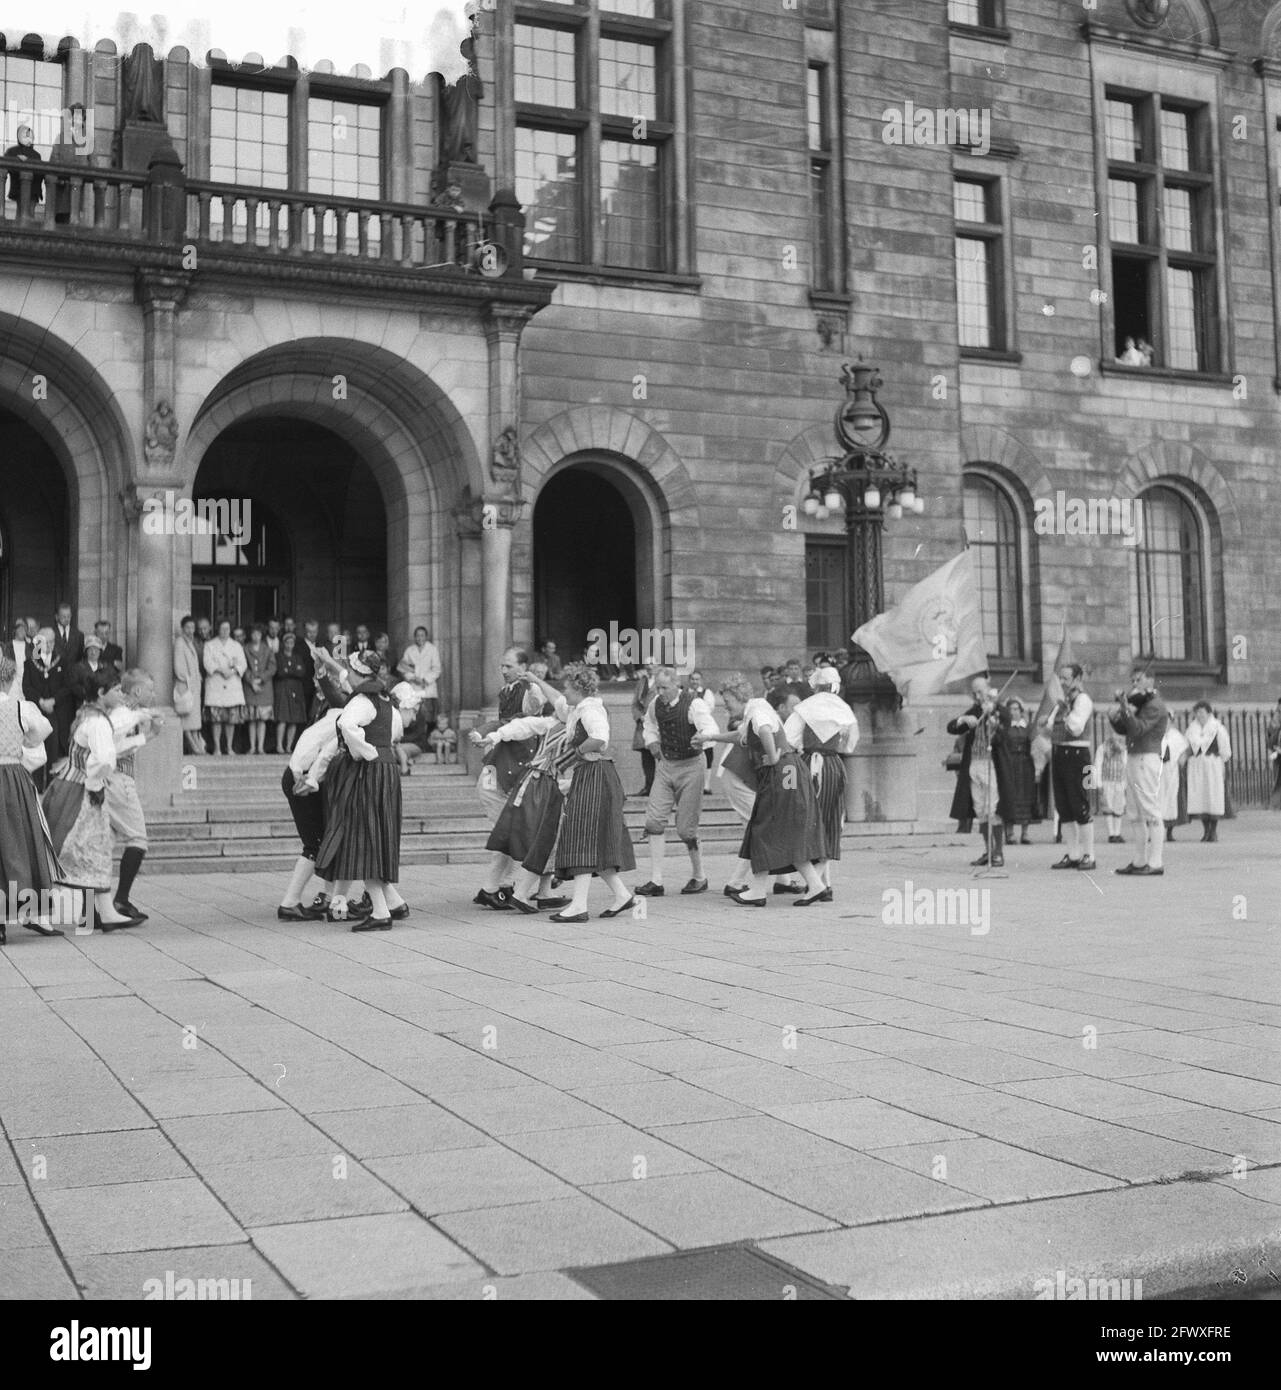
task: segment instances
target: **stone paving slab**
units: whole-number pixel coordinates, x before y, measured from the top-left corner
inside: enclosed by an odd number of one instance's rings
[[[756,1241],[825,1279],[835,1270],[861,1297],[1018,1293],[1054,1270],[1143,1273],[1146,1291],[1225,1279],[1224,1262],[1272,1247],[1281,1200],[1281,985],[1275,928],[1259,905],[1281,897],[1273,818],[1250,814],[1228,824],[1219,846],[1171,845],[1165,879],[1142,884],[1048,873],[1052,846],[1017,850],[1004,879],[972,878],[970,844],[887,840],[841,861],[832,908],[792,914],[788,898],[747,914],[716,894],[651,902],[646,918],[572,925],[473,909],[474,867],[407,868],[411,921],[377,940],[325,924],[276,923],[277,875],[142,876],[134,896],[153,918],[135,933],[47,941],[23,933],[0,952],[0,1050],[41,1064],[0,1071],[0,1297],[132,1296],[151,1277],[251,1278],[258,1297],[583,1298],[561,1270],[729,1240]],[[987,888],[991,929],[884,927],[880,895],[908,880],[925,889]],[[1232,916],[1243,883],[1250,889],[1250,921]],[[718,854],[707,865],[718,886],[730,862]]]
[[[183,1247],[135,1253],[78,1256],[74,1262],[75,1277],[86,1299],[205,1301],[256,1301],[295,1300],[298,1295],[245,1239],[243,1243],[215,1246]]]

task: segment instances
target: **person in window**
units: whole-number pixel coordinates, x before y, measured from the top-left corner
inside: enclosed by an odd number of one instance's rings
[[[1201,700],[1194,706],[1193,719],[1185,733],[1190,750],[1187,765],[1187,813],[1190,818],[1199,816],[1203,825],[1202,842],[1217,842],[1217,822],[1225,815],[1226,806],[1225,769],[1232,752],[1227,730],[1216,717],[1209,702]]]
[[[1144,356],[1136,344],[1136,340],[1132,337],[1127,337],[1125,341],[1124,350],[1117,358],[1117,362],[1122,365],[1138,366],[1149,365],[1145,360]]]
[[[1142,360],[1141,365],[1148,367],[1154,366],[1154,349],[1150,343],[1144,338],[1138,338],[1136,346]]]
[[[37,165],[44,163],[43,158],[34,147],[34,133],[30,125],[22,125],[17,130],[17,143],[5,150],[5,158],[19,160]],[[35,171],[30,181],[30,204],[32,208],[43,201],[44,180],[41,172]],[[21,176],[16,170],[9,173],[8,196],[11,202],[19,204],[21,195]]]

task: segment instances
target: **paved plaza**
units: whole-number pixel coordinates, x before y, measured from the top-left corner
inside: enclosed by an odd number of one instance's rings
[[[572,1270],[742,1243],[776,1262],[781,1298],[791,1270],[856,1297],[1036,1297],[1038,1279],[1142,1278],[1144,1294],[1266,1286],[1281,1245],[1281,994],[1277,968],[1281,889],[1276,818],[1254,812],[1222,825],[1220,844],[1196,844],[1200,826],[1180,829],[1162,880],[1115,878],[1126,849],[1103,845],[1097,874],[1049,873],[1055,846],[1012,847],[1003,874],[974,877],[975,838],[859,840],[838,868],[836,902],[799,911],[783,896],[752,912],[718,895],[730,861],[710,860],[713,894],[666,898],[646,904],[647,915],[576,925],[474,908],[475,867],[415,867],[401,883],[414,915],[389,935],[275,921],[280,879],[267,875],[143,876],[133,897],[152,917],[138,930],[48,941],[13,928],[0,960],[0,1118],[0,1297],[131,1299],[205,1278],[254,1298],[593,1298]]]

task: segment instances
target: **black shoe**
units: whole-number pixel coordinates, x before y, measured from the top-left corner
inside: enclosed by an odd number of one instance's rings
[[[1127,876],[1145,873],[1145,866],[1135,864],[1131,863],[1123,867],[1115,869],[1114,873],[1118,875]]]
[[[330,905],[325,909],[325,920],[331,923],[352,922],[363,919],[372,915],[371,909],[364,908],[362,904],[348,902],[342,913],[336,913],[331,901]]]
[[[825,901],[824,892],[820,892],[809,896],[804,896],[798,897],[792,905],[794,907],[807,907]]]
[[[682,895],[692,895],[702,893],[707,891],[709,885],[707,879],[698,880],[691,878],[682,888],[680,891]]]
[[[539,898],[536,900],[538,909],[560,909],[569,905],[571,899],[564,897],[550,897],[546,898]]]
[[[793,884],[779,884],[777,883],[773,885],[772,892],[776,895],[786,894],[797,895],[805,893],[804,887]]]
[[[510,908],[524,914],[538,914],[539,908],[535,903],[527,902],[514,895],[512,897],[504,900]]]
[[[1119,836],[1109,836],[1107,842],[1110,844],[1117,844],[1124,843],[1123,837]]]
[[[109,933],[118,930],[129,928],[139,924],[133,917],[121,922],[105,922],[99,917],[97,920],[100,930],[105,933]]]
[[[291,921],[296,922],[322,920],[325,915],[323,910],[305,907],[300,904],[289,906],[277,906],[277,919],[283,921]]]
[[[627,900],[627,902],[620,906],[615,908],[605,910],[597,915],[601,918],[614,918],[630,910],[636,906],[636,899],[634,895]]]
[[[137,922],[142,922],[148,920],[148,914],[143,913],[129,902],[123,902],[116,900],[112,903],[117,912],[126,914],[133,918]]]
[[[363,915],[368,915],[372,914],[373,907],[371,898],[366,891],[356,905],[357,910]]]
[[[746,887],[735,888],[726,884],[723,890],[723,895],[727,897],[736,899],[740,894],[747,891]]]
[[[989,865],[989,855],[985,853],[971,863],[971,867],[985,867]]]
[[[501,890],[497,892],[489,892],[482,889],[478,893],[473,901],[478,904],[499,911],[513,910],[511,900],[502,894]]]
[[[330,901],[330,897],[322,892],[316,894],[311,905],[312,909],[320,912],[322,916],[327,909]]]
[[[20,924],[26,929],[44,937],[60,937],[66,935],[63,931],[34,922],[25,921]],[[121,925],[134,925],[131,921]]]
[[[1054,870],[1072,869],[1074,870],[1080,867],[1081,860],[1074,860],[1065,854],[1060,860],[1050,866]]]
[[[652,882],[648,882],[634,889],[635,894],[646,897],[660,897],[665,895],[665,889],[663,885],[657,885]]]
[[[399,906],[390,910],[390,917],[393,921],[409,919],[410,911],[408,903],[403,903]]]
[[[734,901],[740,906],[751,908],[765,908],[767,900],[764,896],[758,899],[746,898],[740,894],[735,896]]]
[[[826,902],[831,902],[834,900],[832,888],[828,887],[818,896],[817,901]]]
[[[1092,856],[1084,856],[1078,863],[1076,867],[1080,870],[1087,871],[1092,871],[1097,868],[1096,859]]]
[[[1135,876],[1163,876],[1164,872],[1164,868],[1157,868],[1147,865],[1137,867],[1133,871]]]
[[[589,914],[585,911],[580,913],[567,915],[560,913],[552,914],[549,920],[560,923],[586,923],[589,919]]]
[[[990,867],[1001,868],[1005,863],[1003,855],[995,853],[991,856],[990,863]]]
[[[1032,842],[1026,833],[1023,833],[1018,842],[1021,845],[1030,845]],[[1009,842],[1013,844],[1013,841]]]
[[[354,922],[351,927],[351,932],[382,931],[390,931],[393,925],[391,918],[375,918],[371,916],[363,918]]]

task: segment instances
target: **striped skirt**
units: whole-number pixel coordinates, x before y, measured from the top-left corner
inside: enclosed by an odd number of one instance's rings
[[[816,785],[816,794],[819,818],[824,832],[826,852],[824,857],[830,860],[839,860],[841,856],[841,840],[845,817],[846,771],[843,758],[837,753],[823,753],[818,755],[822,760],[821,777]]]
[[[807,761],[795,753],[787,753],[773,766],[762,764],[757,773],[757,796],[740,850],[740,858],[750,860],[753,874],[794,872],[798,865],[824,859],[826,852],[826,838]]]
[[[575,766],[571,786],[565,798],[563,819],[555,853],[556,872],[562,879],[588,873],[629,871],[635,868],[634,852],[624,820],[624,793],[615,765],[610,759],[582,761]]]
[[[329,770],[339,772],[326,807],[326,831],[316,856],[316,874],[324,881],[374,880],[394,883],[398,881],[402,810],[402,790],[399,769],[394,761],[359,761],[347,758]]]
[[[12,892],[10,884],[18,890],[48,891],[58,881],[62,872],[54,853],[50,832],[31,776],[18,762],[0,764],[0,895]]]
[[[552,856],[561,822],[564,799],[554,772],[530,771],[508,797],[485,848],[509,856],[529,872],[542,876]]]

